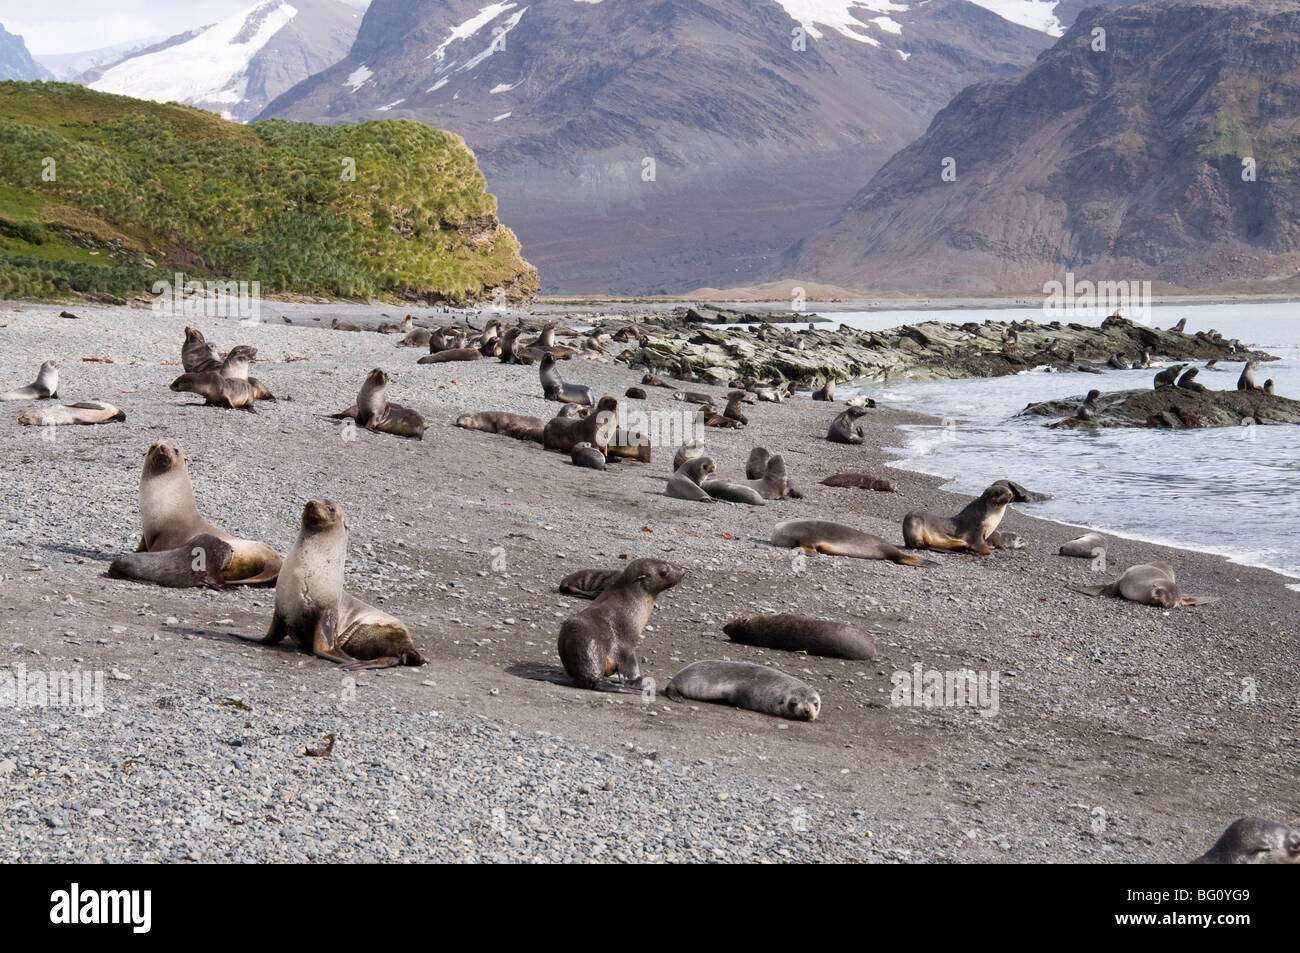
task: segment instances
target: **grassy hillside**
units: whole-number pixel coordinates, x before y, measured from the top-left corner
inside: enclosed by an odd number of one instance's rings
[[[243,127],[197,109],[106,94],[67,84],[2,82],[0,86],[0,297],[43,297],[100,292],[124,296],[148,292],[152,282],[180,270],[191,276],[260,281],[263,293],[287,292],[345,297],[423,298],[462,302],[489,295],[499,286],[512,298],[529,297],[539,289],[536,272],[521,256],[515,235],[496,221],[496,205],[472,154],[459,137],[412,121],[390,120],[335,127],[274,120]],[[355,181],[344,178],[347,159],[355,162]],[[54,181],[42,176],[53,158]]]

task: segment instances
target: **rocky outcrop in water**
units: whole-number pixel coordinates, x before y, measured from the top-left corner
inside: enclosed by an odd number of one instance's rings
[[[1190,429],[1300,423],[1300,401],[1262,391],[1217,390],[1193,391],[1175,386],[1158,389],[1121,391],[1101,396],[1095,421],[1074,420],[1075,411],[1083,400],[1082,396],[1028,405],[1019,417],[1039,416],[1057,418],[1049,427],[1125,427],[1175,429]]]

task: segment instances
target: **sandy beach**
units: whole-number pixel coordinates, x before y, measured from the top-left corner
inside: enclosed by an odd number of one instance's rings
[[[0,403],[0,620],[0,670],[103,672],[104,712],[0,707],[0,860],[13,861],[561,860],[1179,862],[1201,854],[1235,817],[1296,818],[1300,597],[1281,576],[1205,554],[1112,538],[1107,574],[1055,553],[1078,530],[1032,517],[1033,504],[1014,505],[1001,527],[1022,535],[1027,548],[990,555],[936,554],[932,570],[823,556],[801,558],[763,543],[781,519],[823,517],[901,542],[902,515],[923,507],[954,514],[967,500],[939,489],[940,479],[885,468],[901,424],[924,418],[882,405],[863,418],[868,443],[842,447],[823,438],[836,406],[801,398],[748,408],[749,428],[707,434],[720,474],[739,478],[753,445],[783,453],[804,498],[754,507],[689,503],[664,495],[672,451],[596,473],[532,444],[454,427],[458,414],[489,408],[550,417],[559,406],[542,400],[537,368],[486,361],[423,366],[390,335],[327,331],[329,321],[403,317],[403,308],[265,304],[262,325],[107,307],[15,305],[0,306],[0,390],[29,384],[43,359],[62,358],[60,404],[99,397],[126,411],[126,422],[45,433],[15,422],[28,403]],[[165,438],[185,449],[200,513],[224,529],[289,550],[305,500],[326,496],[343,506],[351,526],[348,589],[407,622],[428,666],[353,675],[291,649],[242,644],[229,633],[263,634],[275,599],[273,589],[171,590],[106,578],[107,563],[138,542],[137,488],[145,450]],[[688,570],[681,585],[660,597],[640,652],[660,688],[688,662],[714,657],[767,663],[811,683],[822,696],[821,718],[804,724],[718,706],[579,690],[563,683],[554,644],[561,621],[587,604],[555,591],[569,570],[658,556]],[[881,658],[868,664],[736,646],[721,631],[729,617],[757,611],[788,611],[854,622],[875,631]],[[253,373],[283,399],[248,412],[213,409],[172,391],[185,324],[195,325],[222,351],[242,342],[259,348]],[[915,667],[999,673],[999,709],[891,707],[891,675]],[[361,431],[350,442],[327,414],[347,408],[370,367],[391,373],[390,400],[421,411],[431,424],[422,443]],[[1069,592],[1155,558],[1172,563],[1185,590],[1218,602],[1168,611]],[[619,396],[641,376],[623,366],[579,358],[561,365],[566,380]],[[892,478],[897,494],[824,487],[819,480],[842,469]],[[680,409],[665,390],[650,388],[649,409]],[[303,756],[331,733],[336,741],[328,757]],[[426,325],[452,316],[412,311]]]

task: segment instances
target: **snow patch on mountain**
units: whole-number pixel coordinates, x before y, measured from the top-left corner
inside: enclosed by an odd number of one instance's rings
[[[355,92],[370,79],[374,76],[374,72],[368,68],[364,63],[356,69],[352,71],[342,85],[351,87],[352,92]]]
[[[484,7],[477,14],[452,28],[449,34],[425,59],[432,58],[442,60],[445,56],[446,50],[452,43],[469,38],[477,34],[480,29],[495,19],[502,13],[517,6],[515,2],[497,2]]]
[[[1054,37],[1061,37],[1064,33],[1064,27],[1054,12],[1059,0],[968,0],[995,13],[1010,22],[1042,32]]]
[[[824,35],[816,26],[821,25],[850,38],[878,46],[879,42],[859,31],[866,30],[866,23],[853,15],[856,10],[878,13],[900,12],[908,10],[907,5],[886,0],[776,0],[792,18],[797,21],[812,38],[821,39]]]
[[[495,51],[499,44],[504,44],[506,35],[517,26],[528,7],[524,7],[507,19],[499,31],[494,30],[493,38],[485,49],[458,68],[457,72],[470,70],[476,67]]]

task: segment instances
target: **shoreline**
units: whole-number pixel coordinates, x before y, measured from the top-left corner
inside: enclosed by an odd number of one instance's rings
[[[63,356],[61,402],[103,396],[127,411],[125,423],[62,429],[52,442],[13,423],[25,406],[5,403],[0,448],[15,465],[0,488],[0,612],[7,638],[0,665],[91,667],[109,674],[107,715],[74,734],[58,713],[1,711],[12,796],[0,818],[14,833],[0,850],[5,859],[239,860],[322,855],[342,859],[674,859],[994,862],[1186,860],[1198,855],[1241,813],[1289,818],[1297,771],[1290,758],[1300,638],[1287,624],[1300,602],[1277,574],[1197,551],[1115,538],[1109,574],[1055,554],[1068,526],[1011,507],[1002,527],[1026,538],[1028,548],[984,557],[937,553],[933,570],[816,555],[804,564],[762,542],[780,519],[833,518],[899,542],[902,515],[920,507],[952,514],[968,501],[931,475],[890,467],[898,494],[829,488],[817,481],[840,468],[882,473],[905,440],[897,425],[937,419],[886,405],[868,412],[865,446],[830,445],[823,435],[836,406],[803,399],[747,407],[748,429],[708,432],[708,451],[733,479],[754,444],[783,453],[805,497],[755,508],[666,498],[664,454],[591,472],[524,442],[455,428],[457,414],[486,408],[550,416],[533,368],[489,361],[416,367],[417,349],[396,348],[394,337],[314,328],[358,309],[304,306],[307,326],[165,316],[119,308],[86,308],[81,321],[59,320],[57,306],[0,307],[0,373],[7,387],[28,383],[39,357]],[[134,548],[140,458],[150,442],[168,437],[185,449],[200,511],[216,524],[287,551],[304,500],[324,495],[341,503],[351,524],[347,588],[407,622],[428,666],[347,677],[330,664],[292,651],[239,643],[228,634],[266,631],[271,590],[168,590],[104,578],[108,559]],[[683,584],[660,597],[639,654],[659,686],[694,659],[728,658],[769,664],[807,681],[823,695],[822,718],[802,724],[718,706],[579,690],[555,680],[557,627],[586,604],[554,592],[565,572],[655,555],[688,569]],[[187,322],[223,348],[246,342],[260,349],[255,374],[285,399],[251,414],[203,407],[167,390]],[[856,622],[873,630],[881,655],[875,662],[845,662],[735,645],[720,634],[726,619],[751,611],[791,611]],[[891,708],[891,674],[914,667],[1001,672],[1001,714],[987,719],[967,708]],[[422,444],[364,432],[349,444],[323,415],[347,406],[371,366],[392,372],[390,399],[423,412],[431,427]],[[1220,602],[1169,612],[1070,592],[1138,561],[1169,559],[1192,594],[1220,596]],[[641,375],[609,363],[576,359],[563,366],[565,379],[618,395]],[[304,760],[300,751],[337,731],[333,756]],[[72,788],[57,767],[86,763],[87,779]],[[163,804],[184,821],[173,831],[151,822]],[[637,407],[680,408],[662,390]],[[1250,704],[1239,699],[1245,676],[1259,689]]]

